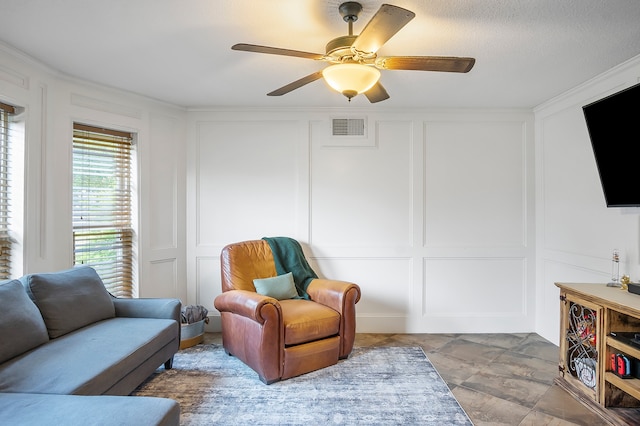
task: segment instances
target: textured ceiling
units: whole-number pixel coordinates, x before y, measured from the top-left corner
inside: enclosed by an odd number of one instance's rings
[[[330,90],[321,79],[281,97],[267,97],[266,93],[325,67],[326,63],[306,59],[233,51],[229,47],[240,42],[322,53],[328,40],[347,33],[347,25],[338,14],[339,0],[0,0],[0,42],[19,50],[61,73],[186,107],[254,106],[295,107],[335,107],[348,105],[346,98]],[[378,55],[469,56],[476,58],[476,65],[468,74],[383,70],[381,81],[392,98],[377,104],[370,104],[364,96],[355,97],[350,105],[374,108],[531,108],[635,56],[640,54],[640,0],[388,0],[385,2],[412,10],[417,16],[378,51]],[[361,0],[364,10],[354,28],[356,35],[382,4],[382,0]]]

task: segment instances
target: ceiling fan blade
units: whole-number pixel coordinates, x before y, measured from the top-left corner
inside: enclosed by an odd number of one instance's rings
[[[410,11],[393,5],[383,4],[380,8],[367,24],[358,36],[352,45],[357,51],[369,53],[374,53],[404,26],[415,17],[415,13]]]
[[[297,57],[309,59],[319,60],[324,59],[324,55],[320,54],[288,49],[286,49],[242,43],[232,45],[232,50],[246,51],[250,52],[272,54],[279,55]]]
[[[312,82],[322,78],[322,71],[318,71],[286,85],[267,94],[267,96],[280,96],[290,92]]]
[[[376,67],[383,69],[396,70],[409,70],[432,71],[465,73],[470,71],[473,67],[476,59],[467,57],[451,57],[429,56],[393,56],[391,57],[378,57],[375,62]]]
[[[388,94],[384,87],[378,82],[370,89],[364,93],[368,100],[372,103],[380,102],[389,98]]]

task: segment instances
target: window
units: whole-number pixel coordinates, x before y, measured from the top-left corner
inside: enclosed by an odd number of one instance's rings
[[[23,108],[6,104],[0,102],[0,281],[23,275],[23,247],[24,191],[24,119]]]
[[[0,103],[0,280],[4,280],[9,279],[11,275],[12,239],[10,231],[11,209],[11,174],[10,141],[10,117],[15,114],[15,108],[6,104]]]
[[[134,237],[132,222],[132,193],[131,189],[132,171],[133,139],[132,134],[124,132],[99,128],[75,123],[73,134],[73,209],[74,265],[91,265],[100,276],[109,292],[118,297],[134,297],[133,279],[134,253],[133,247]]]

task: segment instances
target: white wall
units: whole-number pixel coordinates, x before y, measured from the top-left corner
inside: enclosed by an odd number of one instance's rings
[[[135,132],[138,139],[139,195],[140,297],[179,297],[185,304],[201,304],[210,309],[216,327],[213,299],[220,292],[219,255],[222,246],[234,241],[282,234],[301,240],[314,268],[322,276],[353,281],[362,286],[363,296],[358,308],[358,331],[395,332],[488,332],[533,331],[535,320],[534,174],[533,113],[518,111],[387,111],[383,109],[285,110],[226,110],[188,111],[115,90],[87,84],[60,75],[0,43],[0,100],[26,108],[25,272],[52,271],[72,266],[70,161],[73,121]],[[329,131],[332,117],[365,117],[367,124],[366,137],[334,138]]]
[[[556,281],[608,281],[612,248],[622,250],[622,271],[640,280],[638,211],[605,208],[580,106],[639,81],[640,59],[632,60],[532,111],[387,111],[382,108],[314,110],[212,110],[188,111],[116,90],[95,86],[64,77],[0,43],[0,100],[26,108],[24,272],[51,271],[69,267],[72,259],[70,163],[72,122],[77,121],[131,131],[138,135],[140,212],[140,297],[179,297],[185,303],[207,305],[217,327],[213,300],[220,290],[218,253],[226,243],[265,236],[287,235],[300,239],[316,271],[323,276],[354,281],[362,287],[363,297],[357,308],[359,332],[504,332],[535,331],[552,341],[558,342],[558,307]],[[336,138],[328,133],[332,117],[364,117],[367,122],[366,138]]]
[[[139,195],[139,297],[168,296],[186,300],[185,271],[185,133],[186,111],[126,93],[86,84],[63,77],[0,42],[0,101],[25,108],[25,175],[24,242],[25,251],[23,273],[47,272],[71,267],[73,259],[71,209],[71,189],[72,125],[74,121],[133,132],[137,135],[138,170],[141,176],[136,184]]]
[[[189,299],[208,307],[216,318],[212,301],[220,291],[219,253],[226,243],[269,236],[288,235],[301,241],[314,268],[320,276],[358,282],[364,294],[357,308],[359,332],[510,332],[533,331],[535,307],[534,180],[533,114],[517,111],[393,111],[344,109],[306,111],[282,110],[228,110],[190,111],[188,122],[187,199],[187,276]],[[365,137],[332,137],[331,118],[366,118]]]
[[[554,282],[608,282],[611,278],[611,261],[613,249],[619,249],[621,257],[620,273],[629,275],[634,282],[640,280],[639,227],[640,208],[610,208],[606,207],[582,110],[582,106],[640,82],[640,57],[637,57],[582,85],[540,106],[535,110],[536,164],[536,191],[537,291],[536,332],[556,344],[559,340],[559,291]],[[638,182],[620,182],[631,190],[637,186]]]

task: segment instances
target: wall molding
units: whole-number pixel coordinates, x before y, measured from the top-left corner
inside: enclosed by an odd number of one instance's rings
[[[137,119],[141,119],[143,116],[143,110],[139,108],[124,105],[103,100],[75,93],[71,93],[71,104],[77,106],[94,110],[104,112],[125,116]]]

